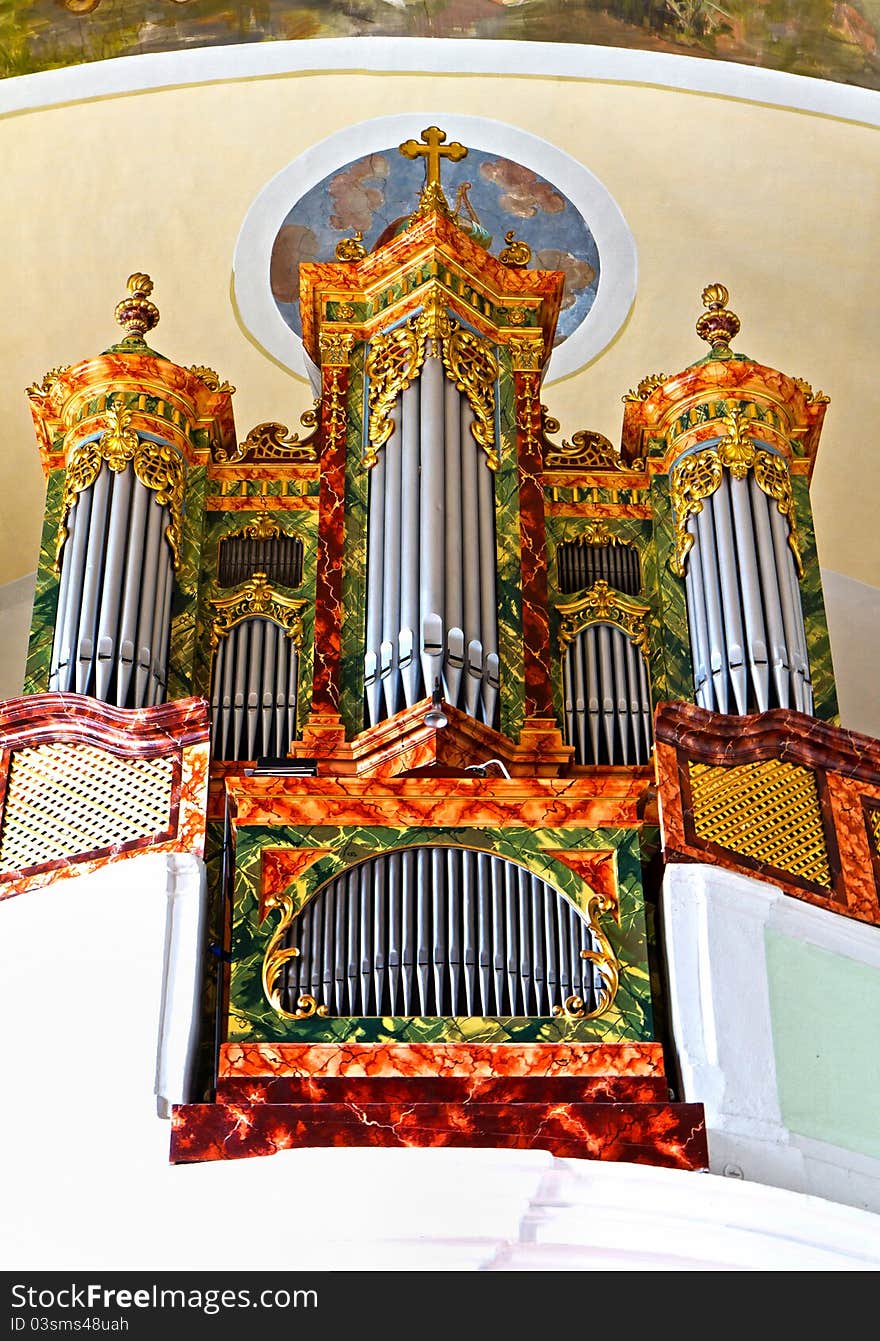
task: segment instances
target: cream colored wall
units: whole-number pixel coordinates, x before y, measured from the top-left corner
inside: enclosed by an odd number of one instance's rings
[[[175,361],[212,365],[239,388],[235,401],[239,435],[261,420],[278,419],[293,425],[311,400],[308,387],[265,357],[239,328],[230,298],[231,259],[239,226],[253,198],[269,178],[315,141],[358,120],[411,109],[415,131],[448,110],[502,120],[543,137],[583,162],[611,191],[635,233],[641,274],[635,307],[617,339],[589,368],[546,389],[545,398],[567,433],[585,426],[619,438],[622,394],[648,372],[675,370],[700,357],[704,348],[692,330],[702,286],[709,281],[724,281],[745,328],[735,347],[766,363],[807,379],[832,397],[813,491],[822,564],[868,584],[880,585],[880,529],[873,522],[877,499],[867,426],[880,418],[880,387],[864,350],[880,293],[872,246],[880,219],[875,130],[860,124],[713,96],[638,86],[534,77],[373,75],[347,73],[286,76],[120,96],[6,117],[0,124],[0,160],[4,164],[0,407],[6,446],[0,461],[0,582],[16,579],[36,566],[43,490],[23,387],[52,366],[89,356],[117,338],[111,314],[131,270],[149,271],[163,319],[151,342]]]

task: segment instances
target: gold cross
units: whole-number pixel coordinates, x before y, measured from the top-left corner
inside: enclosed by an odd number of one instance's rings
[[[440,166],[441,158],[447,158],[456,163],[466,156],[468,151],[464,145],[455,141],[446,145],[446,133],[434,125],[422,131],[421,138],[424,144],[411,138],[399,145],[399,152],[406,157],[412,159],[424,157],[426,161],[425,190],[431,194],[442,191],[440,179]]]

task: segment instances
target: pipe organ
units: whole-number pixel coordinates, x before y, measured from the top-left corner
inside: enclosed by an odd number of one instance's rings
[[[649,969],[647,887],[659,842],[651,716],[658,703],[689,699],[717,714],[837,712],[807,491],[828,398],[730,349],[739,327],[722,285],[707,286],[697,330],[710,352],[678,374],[646,376],[625,398],[620,446],[587,429],[562,440],[542,398],[566,276],[531,266],[530,248],[510,231],[497,255],[486,228],[463,228],[444,196],[440,169],[468,152],[432,126],[399,148],[426,173],[412,211],[368,247],[359,235],[339,241],[335,258],[300,265],[301,338],[320,381],[320,399],[301,416],[304,434],[269,420],[237,438],[228,386],[211,369],[172,364],[143,341],[158,319],[146,275],[133,275],[117,316],[129,334],[99,358],[48,374],[28,391],[49,486],[27,680],[29,692],[56,690],[140,710],[194,693],[209,700],[212,721],[209,807],[216,1013],[205,1019],[217,1066],[202,1076],[203,1100],[177,1112],[173,1159],[256,1153],[265,1107],[281,1143],[398,1139],[394,1104],[405,1103],[421,1140],[483,1140],[629,1159],[634,1148],[675,1167],[706,1167],[700,1108],[669,1101]]]

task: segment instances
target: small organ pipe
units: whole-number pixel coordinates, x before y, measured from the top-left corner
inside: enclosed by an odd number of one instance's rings
[[[493,477],[483,452],[472,448],[472,435],[468,429],[468,449],[477,462],[477,487],[478,503],[481,627],[485,675],[483,690],[483,719],[490,727],[494,721],[499,684],[497,637],[496,579],[497,565],[495,538],[494,498]],[[473,411],[466,405],[468,424],[473,422]]]
[[[72,539],[76,531],[79,503],[75,500],[71,506],[66,522],[68,536],[63,553],[57,605],[49,686],[50,690],[68,689],[69,678],[62,685],[62,651],[65,635],[65,626],[73,607],[68,598],[74,564],[71,560]],[[70,640],[67,644],[67,655],[63,668],[65,673],[69,671],[69,654]]]
[[[382,451],[370,475],[370,525],[368,529],[368,569],[370,586],[367,597],[366,622],[365,684],[367,700],[368,725],[375,725],[380,719],[382,688],[379,672],[382,636],[382,604],[379,596],[384,584],[385,477],[388,452]]]
[[[108,467],[102,465],[93,487],[92,512],[87,544],[79,621],[79,633],[75,682],[77,694],[88,694],[95,649],[95,633],[104,560],[107,513],[110,493],[110,472]]]
[[[721,712],[728,713],[729,695],[729,680],[726,670],[722,610],[717,565],[717,554],[713,521],[711,513],[706,507],[704,502],[703,510],[697,515],[698,555],[702,568],[703,589],[706,601],[710,674],[718,708]]]
[[[405,1017],[413,1014],[413,994],[416,987],[416,965],[418,961],[416,915],[416,876],[415,865],[416,857],[414,851],[405,851],[400,854],[401,860],[401,906],[402,926],[401,949],[402,987],[402,1012]]]
[[[95,673],[96,697],[107,701],[117,662],[117,637],[128,531],[133,469],[129,463],[124,470],[113,475],[104,571],[98,620],[98,640]]]
[[[628,689],[626,677],[625,656],[623,641],[620,637],[611,637],[614,671],[615,700],[620,751],[619,757],[626,766],[629,762],[629,743],[630,727]],[[612,752],[611,759],[616,757]]]
[[[749,495],[749,486],[747,478],[740,479],[732,476],[729,481],[730,497],[736,540],[739,580],[745,630],[746,653],[756,706],[759,712],[766,711],[769,705],[769,672],[766,635],[762,605],[758,554]]]
[[[421,465],[419,473],[419,625],[422,669],[425,692],[429,694],[436,680],[441,678],[445,638],[444,622],[445,600],[445,507],[445,406],[444,371],[439,357],[427,356],[422,373],[420,392],[420,449]]]
[[[261,678],[261,721],[264,756],[279,755],[278,743],[273,728],[275,700],[275,678],[274,674],[277,657],[277,638],[284,635],[274,622],[266,620],[263,638],[263,662]]]
[[[397,710],[398,697],[397,660],[397,645],[400,627],[401,516],[402,420],[401,404],[399,399],[392,414],[393,432],[383,451],[386,459],[383,562],[382,644],[380,648],[379,671],[384,693],[386,716],[392,716]],[[374,592],[380,588],[370,576],[371,588]]]
[[[705,500],[704,507],[711,508],[715,531],[717,557],[722,604],[726,662],[738,712],[743,714],[747,711],[748,699],[747,672],[744,657],[744,643],[741,605],[741,572],[738,568],[728,494],[728,479],[725,475],[719,488],[710,499]]]
[[[696,698],[699,705],[710,710],[714,702],[714,690],[710,674],[710,654],[705,595],[703,585],[696,518],[690,515],[687,522],[687,529],[694,542],[687,571],[686,588]]]
[[[135,684],[135,701],[139,706],[145,703],[151,663],[151,645],[154,613],[159,572],[160,553],[166,524],[166,509],[152,497],[147,510],[147,524],[139,603],[134,674]]]
[[[445,378],[444,394],[445,454],[444,462],[445,516],[445,558],[447,646],[445,685],[446,696],[451,703],[458,703],[464,663],[464,619],[463,586],[465,578],[462,563],[462,457],[460,435],[459,394],[454,384]]]
[[[127,704],[136,655],[141,583],[143,579],[147,523],[153,501],[150,491],[138,481],[134,483],[125,566],[125,577],[120,620],[118,662],[116,688],[116,702],[120,707]]]
[[[585,632],[584,641],[586,649],[586,691],[589,728],[593,762],[598,763],[600,758],[599,733],[601,685],[597,644],[597,629],[591,625]],[[585,762],[587,757],[585,744],[583,748]]]
[[[259,715],[262,705],[261,701],[264,631],[263,633],[264,620],[252,620],[247,674],[246,697],[247,738],[246,759],[256,759],[256,747]]]
[[[421,682],[419,652],[417,642],[419,630],[419,573],[421,520],[420,515],[420,413],[421,385],[417,380],[402,392],[402,433],[403,447],[401,481],[401,555],[400,622],[398,636],[398,661],[405,705],[409,708],[419,699]]]
[[[776,569],[771,526],[768,511],[768,499],[761,490],[754,476],[750,475],[749,484],[754,530],[757,549],[763,605],[766,621],[772,679],[778,706],[788,707],[790,690],[789,660]]]

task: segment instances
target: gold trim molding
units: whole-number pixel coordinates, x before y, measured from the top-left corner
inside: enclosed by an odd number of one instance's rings
[[[804,577],[789,471],[784,459],[774,453],[759,450],[750,434],[749,423],[736,407],[723,418],[729,432],[717,445],[685,457],[672,471],[670,482],[671,499],[675,518],[675,553],[669,564],[681,579],[685,576],[685,562],[694,544],[694,538],[687,530],[687,519],[702,512],[704,500],[714,494],[720,486],[725,468],[737,479],[743,480],[752,471],[760,489],[776,503],[779,512],[787,519],[789,527],[788,542],[794,557],[799,577]]]
[[[265,572],[255,572],[253,577],[238,587],[229,596],[214,598],[209,602],[218,612],[211,625],[210,647],[213,651],[234,626],[249,618],[265,618],[273,621],[285,630],[295,647],[300,648],[302,637],[302,613],[306,601],[289,597],[272,587]]]
[[[649,656],[650,636],[646,619],[650,611],[650,607],[634,601],[610,588],[606,580],[600,579],[575,601],[558,603],[556,608],[560,617],[559,642],[564,650],[584,628],[597,623],[609,623],[619,628],[635,645],[647,662]]]
[[[156,494],[156,503],[169,508],[171,522],[164,533],[171,548],[175,570],[179,566],[182,538],[183,510],[186,470],[183,460],[176,450],[169,445],[143,439],[130,427],[132,415],[130,411],[122,407],[121,398],[117,397],[107,404],[110,426],[100,439],[87,442],[75,448],[67,462],[55,561],[56,569],[60,566],[60,556],[68,536],[66,521],[78,494],[93,485],[105,461],[113,473],[121,473],[131,461],[137,479],[148,489]]]
[[[298,999],[296,1012],[289,1012],[282,1007],[278,981],[286,964],[301,955],[298,947],[282,947],[282,942],[296,915],[293,898],[289,891],[283,891],[266,898],[266,911],[276,910],[280,913],[279,923],[271,937],[264,956],[262,971],[262,984],[265,997],[274,1010],[283,1017],[289,1019],[303,1019],[315,1015],[327,1017],[329,1013],[326,1006],[318,1005],[314,997],[304,993]]]

